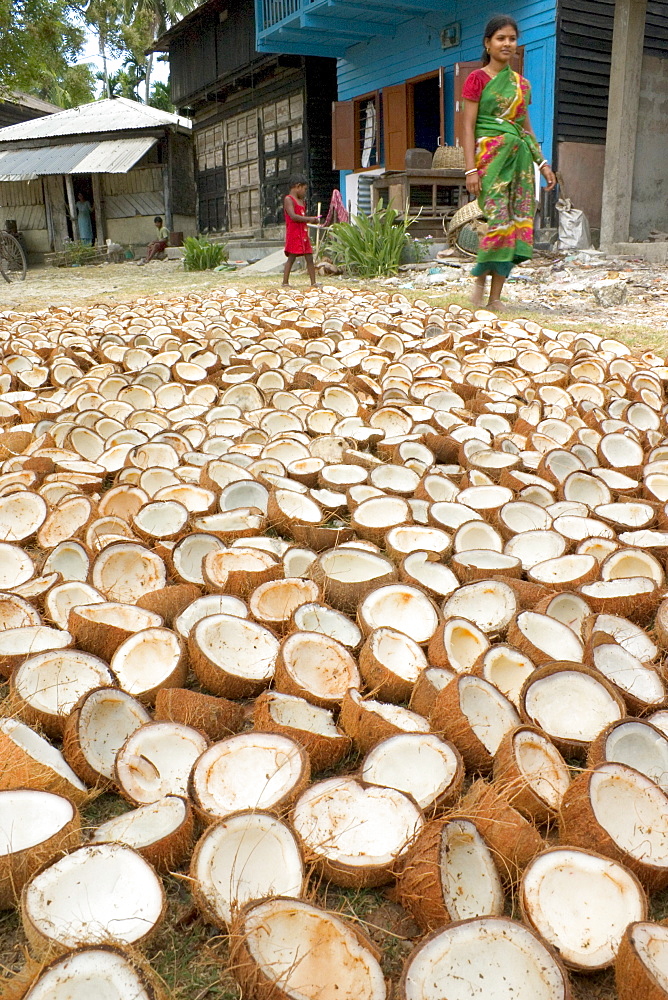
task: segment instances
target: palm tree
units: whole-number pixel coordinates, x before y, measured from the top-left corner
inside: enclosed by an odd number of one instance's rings
[[[182,17],[198,5],[198,0],[125,0],[126,8],[126,16],[129,20],[133,20],[142,14],[148,15],[151,41],[154,41]],[[153,52],[147,56],[145,83],[145,103],[149,103],[151,92],[151,77],[153,61]]]

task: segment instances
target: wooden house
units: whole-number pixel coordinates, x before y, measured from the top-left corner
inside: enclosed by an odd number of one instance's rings
[[[0,100],[0,129],[8,126],[61,111],[59,107],[32,95],[21,92],[13,92],[4,96]]]
[[[95,242],[102,245],[107,238],[124,245],[144,246],[155,236],[154,216],[161,215],[170,229],[193,235],[196,230],[195,210],[196,200],[191,126],[189,120],[123,98],[91,103],[0,129],[0,217],[15,220],[29,254],[38,254],[61,249],[67,240],[78,237],[74,199],[80,191],[94,207]]]
[[[282,204],[290,174],[304,173],[309,181],[309,204],[329,203],[332,189],[338,185],[338,174],[333,171],[331,144],[331,106],[336,97],[336,62],[316,53],[305,56],[258,53],[253,0],[207,0],[154,43],[155,50],[169,53],[172,103],[192,118],[196,155],[199,226],[202,231],[225,231],[237,234],[271,235],[283,223]]]

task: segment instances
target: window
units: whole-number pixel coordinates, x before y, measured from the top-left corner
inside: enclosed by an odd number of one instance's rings
[[[341,170],[364,170],[377,167],[382,163],[383,137],[383,108],[380,93],[376,92],[349,101],[341,102],[334,102],[332,114],[333,168]]]

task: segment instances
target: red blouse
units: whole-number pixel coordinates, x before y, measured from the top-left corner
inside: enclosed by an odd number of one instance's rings
[[[479,102],[483,91],[492,78],[482,69],[478,69],[471,72],[465,82],[462,91],[462,98],[475,103]]]

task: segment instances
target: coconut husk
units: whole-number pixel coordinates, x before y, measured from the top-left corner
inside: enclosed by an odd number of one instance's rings
[[[224,698],[208,695],[182,688],[162,688],[156,695],[154,714],[155,721],[170,721],[184,724],[203,733],[213,741],[221,740],[232,734],[240,731],[244,723],[245,713],[243,705]]]

